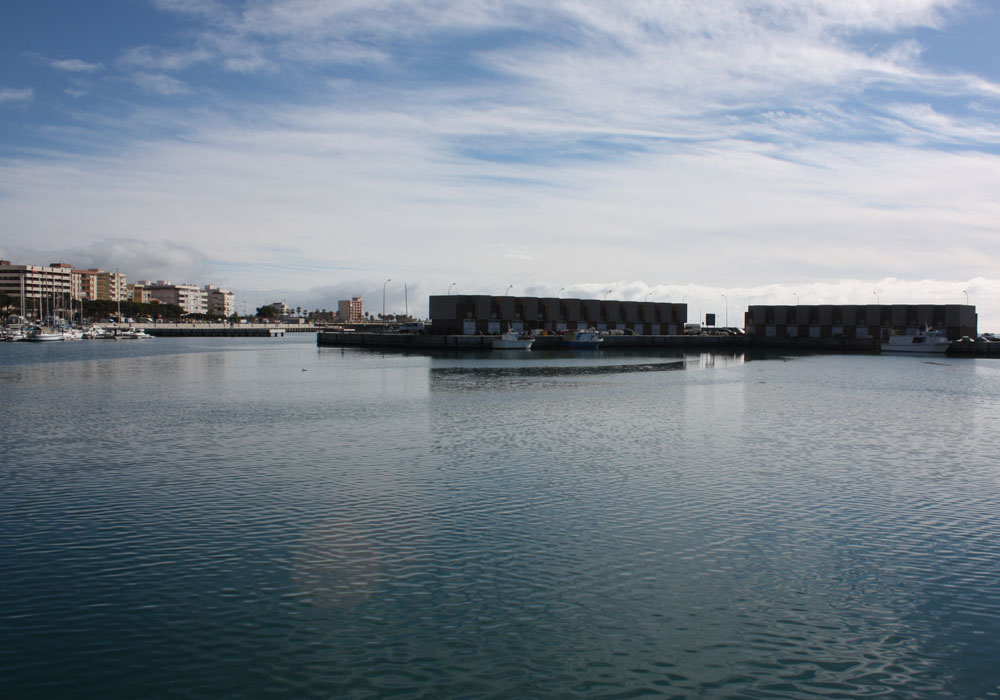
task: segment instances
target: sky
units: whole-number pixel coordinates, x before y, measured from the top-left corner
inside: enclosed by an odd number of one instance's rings
[[[393,312],[425,316],[429,294],[460,293],[568,296],[686,302],[690,319],[714,312],[734,325],[746,305],[765,303],[972,303],[978,307],[981,331],[1000,330],[1000,54],[1000,3],[989,0],[555,0],[436,0],[101,0],[6,0],[0,7],[0,257],[34,265],[60,261],[124,271],[130,278],[220,285],[235,290],[240,310],[277,300],[309,308],[335,308],[337,299],[361,293],[367,310]]]

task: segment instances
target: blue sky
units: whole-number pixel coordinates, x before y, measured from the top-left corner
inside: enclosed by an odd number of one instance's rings
[[[0,7],[0,255],[21,262],[66,261],[124,270],[132,280],[150,277],[227,285],[251,305],[281,297],[294,305],[328,307],[348,293],[362,293],[378,308],[386,278],[389,309],[425,310],[427,295],[454,288],[469,293],[553,294],[686,300],[695,314],[762,303],[882,302],[976,303],[984,329],[1000,329],[1000,89],[1000,3],[971,0],[670,0],[658,2],[509,2],[106,0],[96,3],[10,0]]]

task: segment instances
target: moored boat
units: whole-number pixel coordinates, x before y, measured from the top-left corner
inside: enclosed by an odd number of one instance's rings
[[[117,338],[125,340],[132,339],[148,339],[154,337],[143,330],[145,329],[129,328],[120,332]]]
[[[586,330],[568,330],[563,333],[561,347],[569,349],[597,349],[604,340],[596,329],[591,328]]]
[[[945,353],[949,348],[952,342],[940,331],[928,329],[911,335],[892,335],[888,337],[887,342],[881,343],[881,352],[886,353]]]
[[[54,329],[48,329],[36,326],[28,330],[26,335],[26,339],[33,342],[64,341],[64,336],[62,331]]]
[[[534,342],[534,338],[529,335],[520,334],[511,330],[492,340],[492,349],[497,350],[529,350]]]
[[[99,326],[94,325],[87,328],[83,331],[82,338],[87,339],[112,339],[114,335]]]

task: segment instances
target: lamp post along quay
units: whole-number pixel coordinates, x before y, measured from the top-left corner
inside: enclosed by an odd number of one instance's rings
[[[391,281],[391,277],[384,282],[383,287],[382,312],[382,316],[383,328],[385,323],[385,311],[386,289],[386,285]]]

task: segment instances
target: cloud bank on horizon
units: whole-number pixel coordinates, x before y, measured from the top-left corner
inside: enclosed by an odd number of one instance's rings
[[[985,0],[740,0],[606,3],[586,0],[508,2],[247,0],[113,0],[96,4],[47,1],[4,5],[0,17],[0,257],[75,254],[100,267],[128,269],[130,277],[181,277],[243,289],[286,289],[312,300],[324,289],[353,288],[371,298],[388,278],[437,294],[454,281],[466,292],[496,293],[512,283],[524,290],[697,290],[754,290],[743,296],[779,303],[790,290],[823,289],[816,297],[866,304],[885,279],[924,302],[957,303],[968,290],[982,317],[1000,327],[1000,60],[992,44],[1000,26],[1000,8]]]

